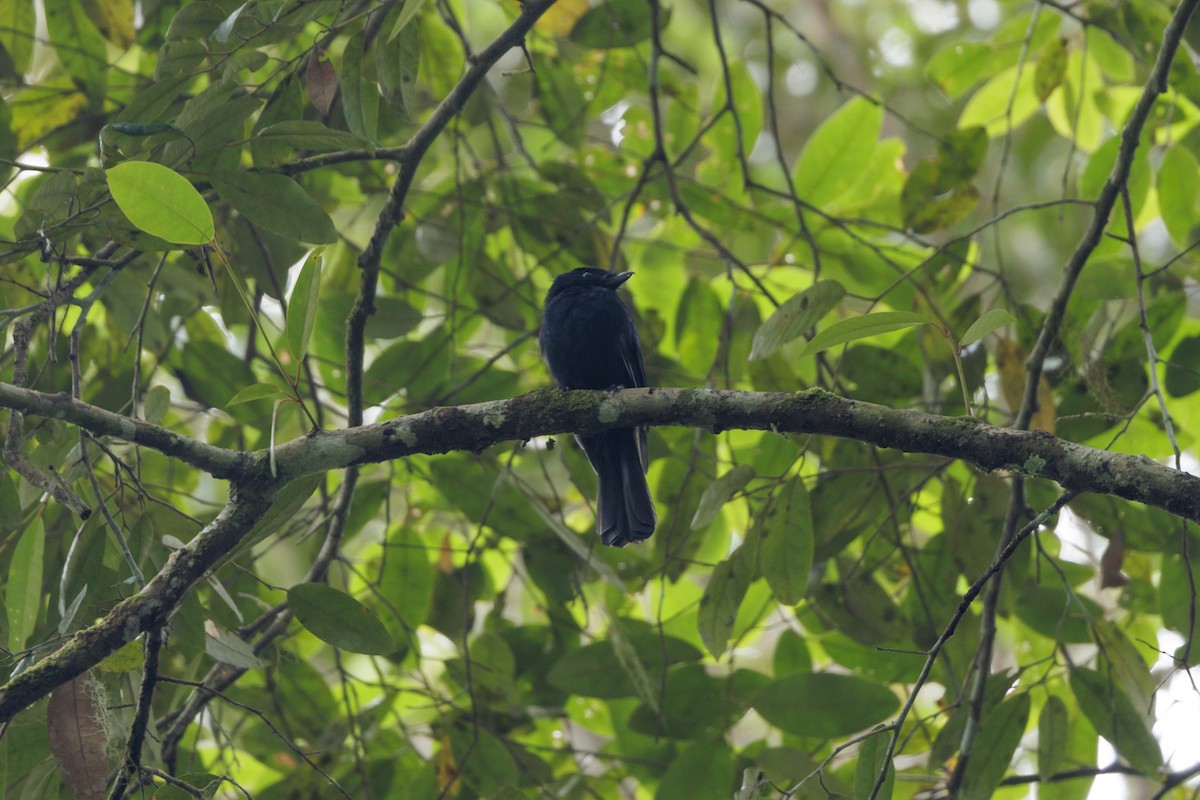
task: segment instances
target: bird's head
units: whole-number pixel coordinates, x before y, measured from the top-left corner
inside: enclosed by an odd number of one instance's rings
[[[547,298],[548,299],[568,288],[581,287],[597,287],[615,290],[628,280],[635,273],[631,272],[615,273],[593,267],[581,267],[559,275],[555,278]]]

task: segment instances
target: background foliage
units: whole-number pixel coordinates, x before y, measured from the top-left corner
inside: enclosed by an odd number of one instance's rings
[[[791,391],[812,386],[900,408],[1027,424],[1096,447],[1192,464],[1200,327],[1192,300],[1200,174],[1200,85],[1187,28],[1181,53],[1153,71],[1171,20],[1191,13],[1159,0],[1113,2],[641,0],[531,2],[236,0],[0,0],[0,250],[4,365],[14,384],[72,396],[225,448],[246,449],[440,406],[509,397],[548,384],[535,341],[541,298],[555,274],[586,263],[628,270],[652,386]],[[299,481],[181,605],[166,632],[149,634],[6,723],[0,743],[0,795],[22,798],[116,795],[155,783],[157,796],[290,797],[910,797],[933,789],[966,797],[1085,797],[1099,774],[1154,796],[1186,796],[1200,756],[1166,733],[1170,716],[1197,712],[1184,672],[1196,654],[1196,532],[1165,512],[1096,494],[1075,498],[1053,526],[1057,486],[846,440],[659,427],[652,432],[650,481],[662,519],[650,543],[617,551],[599,549],[591,528],[595,478],[573,443],[535,441],[401,461]],[[228,484],[188,464],[41,416],[12,414],[0,487],[0,564],[7,570],[0,630],[9,675],[19,674],[134,592],[223,508]],[[1022,531],[1033,533],[985,588],[993,558]],[[111,788],[128,750],[143,753],[134,775]],[[504,33],[539,15],[527,37]]]

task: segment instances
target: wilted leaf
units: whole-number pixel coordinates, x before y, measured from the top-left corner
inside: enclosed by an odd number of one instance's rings
[[[64,782],[80,800],[103,800],[108,770],[108,735],[103,721],[104,715],[101,699],[91,674],[85,673],[57,687],[51,694],[47,710],[47,726],[51,751],[56,761]]]
[[[306,86],[312,106],[323,116],[327,116],[337,95],[337,76],[333,66],[320,47],[316,45],[311,52],[306,72]]]

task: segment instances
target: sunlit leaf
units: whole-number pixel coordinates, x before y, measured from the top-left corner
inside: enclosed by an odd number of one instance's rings
[[[783,302],[760,327],[755,334],[750,354],[751,360],[767,357],[784,345],[812,328],[845,295],[845,289],[839,282],[825,279]]]
[[[1016,322],[1016,318],[1005,309],[992,309],[975,321],[962,336],[959,343],[959,348],[965,348],[998,329],[1002,327]]]
[[[215,230],[212,214],[203,198],[187,179],[168,167],[152,162],[128,161],[107,170],[107,181],[114,200],[131,223],[141,230],[170,242],[187,245],[204,244],[212,240]]]
[[[929,324],[928,320],[921,315],[909,312],[880,312],[851,318],[836,323],[821,331],[808,342],[797,356],[802,358],[845,343],[875,336],[885,333],[910,327]]]

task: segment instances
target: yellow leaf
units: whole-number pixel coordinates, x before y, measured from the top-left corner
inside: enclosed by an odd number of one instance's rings
[[[7,102],[12,113],[12,129],[18,140],[16,152],[20,152],[52,131],[67,125],[86,109],[88,102],[84,94],[64,85],[69,81],[65,77],[61,80],[34,87],[27,87],[20,90]]]
[[[128,673],[142,666],[144,658],[144,649],[141,639],[136,639],[126,644],[99,663],[98,668],[104,671],[114,673]]]
[[[565,37],[570,34],[577,20],[590,9],[589,0],[559,0],[537,21],[536,26],[540,31],[559,37]]]
[[[89,18],[110,42],[122,49],[128,48],[135,40],[133,0],[83,0],[83,7]]]
[[[451,742],[449,736],[443,736],[440,741],[440,748],[434,758],[435,771],[437,784],[442,797],[453,797],[458,794],[460,787],[460,780],[457,765],[453,753]]]
[[[1026,382],[1025,362],[1029,353],[1015,341],[1001,338],[997,341],[995,357],[1003,393],[1008,406],[1014,413],[1020,408],[1024,394]],[[1038,408],[1031,419],[1030,428],[1054,433],[1056,428],[1056,417],[1053,394],[1048,382],[1043,374],[1039,381],[1038,392]]]

